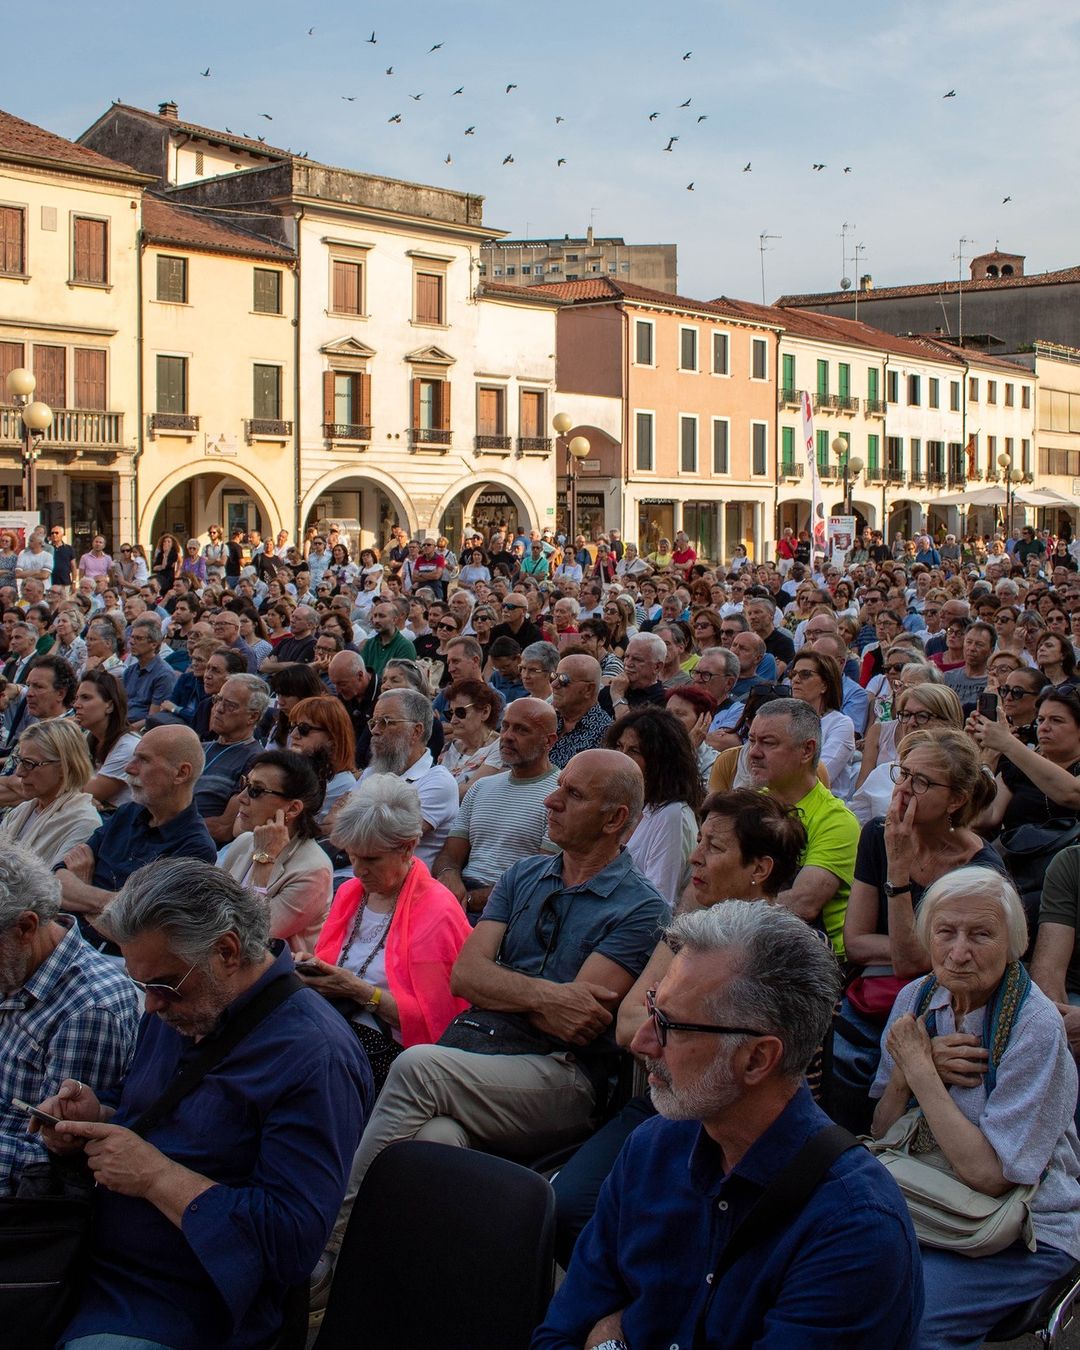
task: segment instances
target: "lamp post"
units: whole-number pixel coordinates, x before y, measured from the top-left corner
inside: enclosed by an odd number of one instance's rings
[[[32,372],[20,367],[9,372],[6,382],[8,392],[15,406],[19,409],[23,426],[21,455],[23,472],[23,488],[24,508],[27,512],[36,510],[36,464],[40,451],[41,438],[54,421],[53,411],[46,403],[32,399],[37,382]]]
[[[853,484],[865,466],[861,457],[850,455],[849,442],[846,437],[839,435],[832,440],[831,447],[843,469],[843,485],[844,513],[848,516],[852,515],[851,491]]]
[[[1020,481],[1022,477],[1022,471],[1012,466],[1012,457],[1005,451],[998,456],[997,462],[1001,469],[1006,488],[1006,503],[1005,526],[1006,538],[1010,538],[1012,531],[1012,520],[1014,496],[1014,484]]]
[[[572,438],[566,445],[567,515],[567,531],[568,551],[573,555],[576,536],[576,482],[577,462],[587,457],[591,448],[590,440],[580,435]],[[553,419],[553,426],[559,437],[564,438],[573,425],[573,418],[568,413],[557,413]]]

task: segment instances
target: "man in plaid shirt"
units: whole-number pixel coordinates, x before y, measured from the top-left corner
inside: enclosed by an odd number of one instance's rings
[[[0,1071],[0,1196],[13,1194],[22,1170],[49,1157],[38,1135],[27,1134],[28,1118],[10,1104],[14,1096],[33,1105],[56,1093],[65,1078],[92,1084],[98,1096],[116,1102],[133,1051],[140,1012],[137,990],[120,966],[97,953],[80,935],[73,916],[60,914],[60,883],[30,848],[10,842],[0,855]]]

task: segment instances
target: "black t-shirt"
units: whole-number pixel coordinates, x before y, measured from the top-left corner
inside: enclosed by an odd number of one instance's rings
[[[795,653],[793,638],[785,631],[774,628],[765,641],[765,646],[767,653],[771,654],[777,662],[787,664],[791,662]]]
[[[869,550],[869,560],[875,563],[881,564],[891,560],[891,551],[888,546],[883,543],[882,544],[872,545]]]
[[[71,585],[71,578],[72,564],[75,559],[75,551],[69,544],[64,544],[54,549],[51,581],[53,585]]]
[[[228,576],[235,577],[239,576],[242,566],[242,546],[238,542],[230,540],[226,543],[227,557],[226,571]]]
[[[512,638],[523,650],[527,646],[544,640],[543,633],[530,620],[526,619],[517,633],[513,632],[507,622],[496,625],[492,632],[492,640],[504,636]]]
[[[1049,820],[1071,817],[1080,817],[1080,812],[1055,802],[1031,781],[1029,777],[1002,755],[998,771],[1004,785],[1013,794],[1002,822],[1002,830],[1008,830],[1025,823],[1042,824]],[[1075,777],[1080,776],[1080,760],[1067,767],[1067,771]]]
[[[293,636],[284,639],[275,649],[273,653],[275,660],[283,662],[309,663],[313,660],[315,645],[315,638],[313,634],[305,638],[300,638]]]
[[[436,656],[438,647],[438,639],[434,633],[430,633],[413,638],[413,643],[418,659],[430,659]]]

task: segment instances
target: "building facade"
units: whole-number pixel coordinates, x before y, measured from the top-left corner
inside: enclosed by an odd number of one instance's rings
[[[622,237],[597,237],[590,226],[585,236],[531,240],[503,238],[486,241],[480,251],[481,274],[485,280],[511,286],[525,287],[547,283],[569,282],[605,277],[674,294],[677,290],[677,250],[675,245],[653,244],[627,244]]]

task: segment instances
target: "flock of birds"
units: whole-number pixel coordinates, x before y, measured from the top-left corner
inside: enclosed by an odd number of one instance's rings
[[[693,95],[676,105],[675,113],[688,112],[694,119],[693,126],[699,126],[710,118],[708,112],[698,112],[692,109]],[[681,139],[680,134],[670,134],[660,151],[673,154]],[[402,126],[406,120],[403,112],[395,112],[387,120],[387,125]],[[826,162],[814,162],[809,167],[813,173],[822,173],[830,167]],[[442,40],[434,43],[427,49],[427,56],[443,51],[445,44]],[[409,101],[419,104],[424,100],[427,90],[408,94]],[[515,155],[511,151],[502,158],[500,166],[505,167],[515,164]],[[652,125],[664,115],[658,109],[648,113],[647,122]],[[504,89],[505,97],[512,94],[520,88],[516,82],[507,82]],[[379,41],[377,30],[373,30],[364,43],[375,47]],[[464,127],[462,136],[475,136],[478,127],[475,123]],[[465,94],[465,85],[459,85],[450,92],[449,98],[456,98]],[[353,94],[341,94],[341,100],[351,104],[356,102],[360,96]],[[569,161],[564,154],[555,158],[555,168],[562,168]],[[693,49],[682,53],[681,61],[685,63],[691,61],[694,54]],[[384,77],[395,77],[395,68],[392,63],[384,69]],[[957,89],[949,90],[942,95],[943,100],[957,98]],[[841,174],[850,176],[854,171],[854,165],[843,165]],[[753,161],[747,161],[740,172],[750,174],[753,170]],[[443,162],[447,165],[453,165],[453,152],[448,151]],[[567,120],[564,116],[558,114],[553,117],[556,127]],[[243,131],[244,138],[265,142],[266,137],[261,135],[253,138]],[[209,66],[199,73],[205,78],[211,78],[212,70]],[[307,29],[307,38],[314,39],[316,32],[315,26]],[[686,191],[695,191],[695,179],[686,184]],[[264,112],[258,115],[268,121],[274,120],[271,114]],[[1012,197],[1008,195],[1003,198],[1002,205],[1012,202]],[[307,158],[306,150],[298,157]]]

